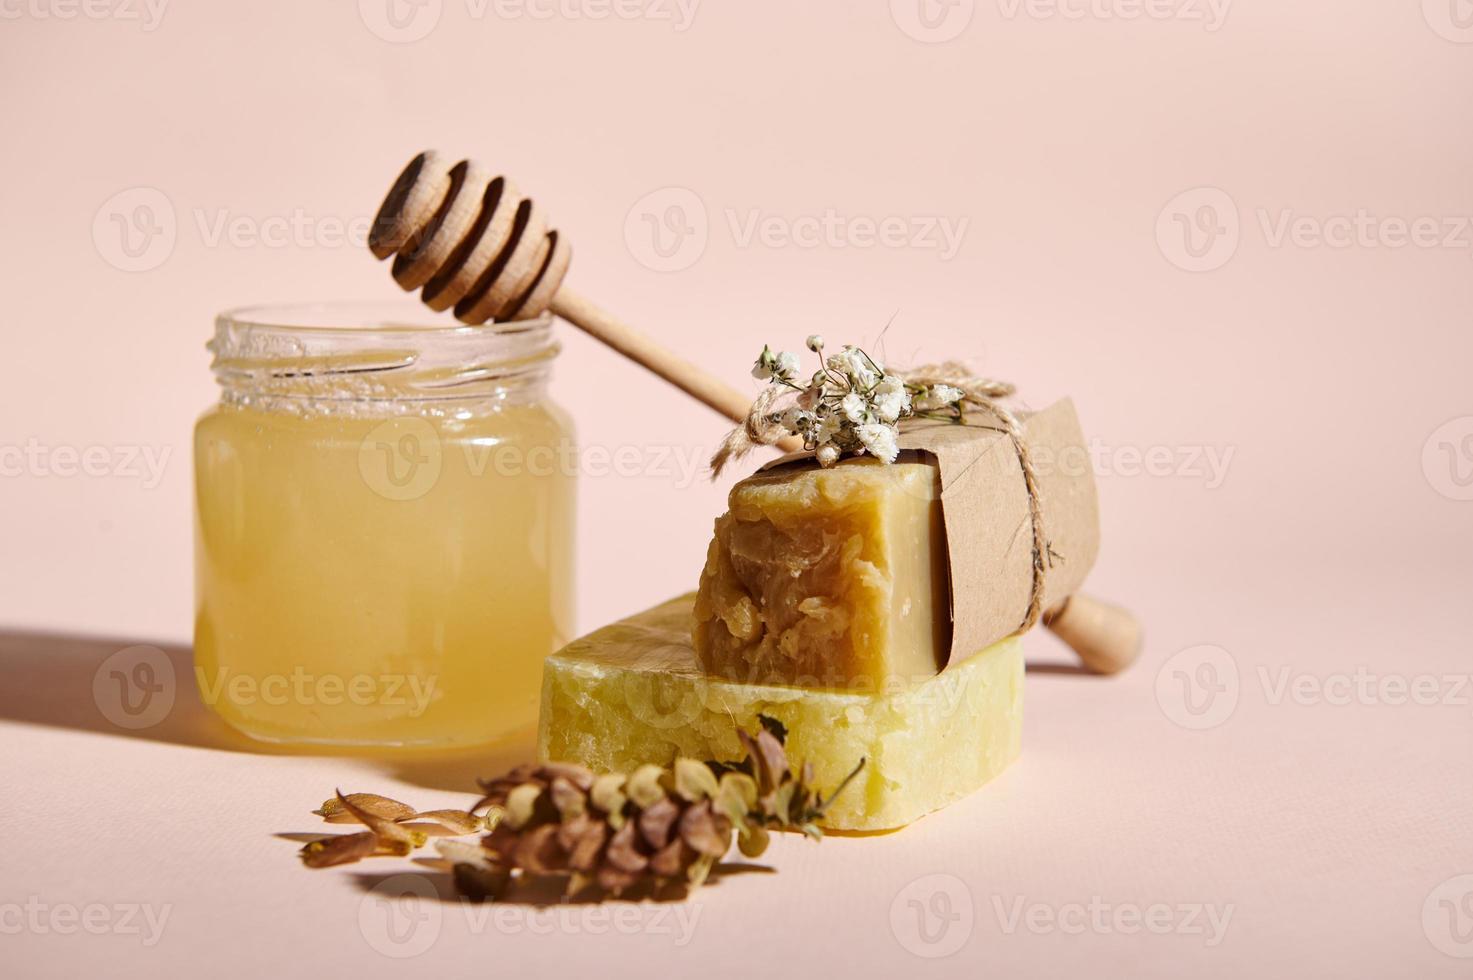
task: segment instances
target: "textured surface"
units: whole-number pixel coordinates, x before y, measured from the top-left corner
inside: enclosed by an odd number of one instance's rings
[[[933,676],[946,661],[949,639],[946,541],[939,499],[939,476],[933,464],[903,461],[886,466],[871,458],[849,459],[828,470],[806,465],[757,474],[732,487],[727,512],[717,520],[695,604],[692,637],[698,657],[711,673],[738,680],[846,688],[862,683],[869,691],[897,681],[914,682]]]
[[[699,668],[689,642],[692,596],[683,596],[579,639],[546,661],[538,752],[545,759],[579,762],[596,770],[628,771],[644,761],[667,763],[677,755],[726,761],[741,758],[735,726],[755,732],[761,713],[776,718],[789,728],[789,758],[814,764],[818,785],[833,788],[861,758],[868,759],[864,773],[832,807],[825,825],[839,830],[895,829],[972,792],[999,773],[1017,756],[1022,722],[1022,654],[1018,640],[1006,640],[927,681],[868,693],[808,690],[787,686],[738,683],[710,677]]]

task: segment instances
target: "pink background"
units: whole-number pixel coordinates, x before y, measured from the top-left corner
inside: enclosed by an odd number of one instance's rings
[[[215,311],[248,302],[393,296],[388,274],[341,232],[365,221],[403,160],[427,145],[501,168],[542,201],[576,246],[569,284],[737,383],[762,342],[797,349],[806,333],[868,344],[894,316],[884,347],[894,362],[966,355],[1039,406],[1068,393],[1100,446],[1104,549],[1090,589],[1136,608],[1150,630],[1143,662],[1113,682],[1042,670],[1030,676],[1024,759],[988,790],[896,836],[777,847],[778,877],[739,875],[706,892],[688,944],[645,926],[633,934],[475,928],[453,904],[417,967],[641,973],[662,961],[722,977],[763,967],[985,973],[1460,975],[1473,948],[1473,806],[1468,639],[1473,498],[1473,265],[1473,32],[1463,0],[1259,3],[1173,1],[939,2],[922,1],[699,3],[687,24],[675,4],[629,3],[646,17],[595,19],[600,0],[525,5],[429,0],[394,28],[385,1],[296,2],[128,4],[36,0],[2,7],[0,266],[9,284],[0,408],[0,621],[5,634],[3,866],[0,911],[22,902],[172,904],[161,941],[24,929],[3,942],[26,976],[178,972],[207,958],[226,975],[402,970],[367,941],[353,872],[307,875],[270,831],[312,829],[307,812],[338,782],[449,806],[491,760],[346,761],[247,753],[202,714],[186,684],[167,722],[128,738],[100,714],[89,687],[100,660],[132,641],[186,645],[191,623],[189,428],[216,395],[203,348]],[[700,460],[722,434],[720,421],[569,329],[555,395],[576,417],[584,446],[637,449],[644,472],[582,477],[578,624],[585,630],[692,587],[724,489],[659,460]],[[1232,903],[1232,923],[1216,946],[1196,935],[1004,929],[994,901],[1059,908],[1097,896],[1109,905]],[[898,926],[916,898],[966,936],[947,958]],[[1203,716],[1181,700],[1185,676],[1237,679]],[[895,246],[868,243],[865,225],[895,217],[922,239]],[[67,452],[102,447],[106,473],[65,475]],[[831,209],[846,231],[810,247],[792,240]],[[167,460],[157,481],[123,463],[135,447]],[[965,228],[952,252],[924,234],[932,218]],[[1399,703],[1396,691],[1430,677],[1435,704]],[[1050,638],[1028,637],[1033,662],[1065,661]],[[1329,703],[1360,668],[1372,694]],[[654,242],[646,215],[693,231]],[[1221,232],[1186,240],[1178,215]],[[124,241],[118,219],[164,232]]]

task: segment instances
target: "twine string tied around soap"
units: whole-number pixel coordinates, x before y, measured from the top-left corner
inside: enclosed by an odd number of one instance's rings
[[[959,362],[945,362],[896,372],[907,384],[925,386],[946,385],[960,390],[961,424],[975,424],[965,420],[969,410],[983,414],[995,422],[1009,440],[1018,459],[1028,497],[1032,540],[1032,583],[1028,607],[1016,633],[1029,631],[1042,617],[1047,570],[1055,556],[1046,538],[1041,491],[1033,458],[1018,417],[1001,401],[1016,394],[1016,387],[1009,383],[975,375]],[[711,458],[710,464],[713,475],[719,475],[727,463],[741,458],[760,446],[774,445],[790,433],[782,421],[782,413],[773,411],[775,404],[786,392],[776,386],[768,386],[754,401],[745,420],[725,437]]]

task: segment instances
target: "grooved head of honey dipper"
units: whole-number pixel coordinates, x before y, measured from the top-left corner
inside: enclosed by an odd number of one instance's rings
[[[373,254],[381,260],[393,255],[408,243],[415,231],[428,222],[441,205],[449,188],[451,165],[432,149],[416,155],[400,173],[381,205],[370,230],[369,247]]]
[[[394,256],[393,276],[405,290],[423,289],[421,299],[434,310],[454,309],[455,317],[471,325],[539,316],[550,307],[567,271],[571,253],[565,237],[548,227],[543,210],[503,177],[495,177],[470,160],[451,165],[432,150],[416,156],[402,171],[380,207],[370,235],[370,248],[379,259]]]

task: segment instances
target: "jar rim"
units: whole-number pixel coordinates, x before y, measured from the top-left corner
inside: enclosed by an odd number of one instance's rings
[[[297,334],[304,333],[326,336],[348,334],[360,335],[378,333],[402,335],[408,334],[433,340],[436,335],[451,337],[479,336],[486,337],[522,333],[552,325],[552,316],[548,311],[529,319],[470,325],[455,320],[447,313],[436,313],[418,302],[366,300],[332,300],[242,305],[222,311],[215,318],[216,330],[243,330]]]
[[[224,401],[263,403],[283,400],[350,403],[479,399],[500,402],[537,396],[559,351],[549,312],[532,319],[482,325],[465,325],[413,302],[400,302],[340,301],[250,305],[225,311],[216,317],[214,336],[208,346]]]

